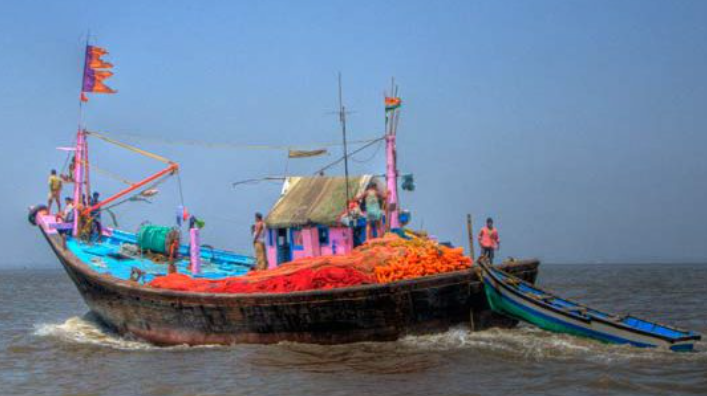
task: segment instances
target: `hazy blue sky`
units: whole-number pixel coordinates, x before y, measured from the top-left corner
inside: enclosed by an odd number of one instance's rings
[[[466,1],[177,2],[7,1],[0,6],[0,130],[4,139],[0,245],[7,265],[58,265],[37,231],[26,223],[26,206],[45,201],[48,169],[62,166],[65,157],[54,147],[71,143],[76,131],[81,58],[87,29],[110,51],[116,74],[108,84],[121,92],[112,96],[93,96],[87,110],[87,127],[108,133],[248,144],[302,144],[340,141],[336,116],[336,73],[343,72],[346,102],[352,111],[349,127],[352,140],[383,134],[382,93],[395,75],[404,101],[399,134],[400,169],[415,174],[418,191],[403,194],[403,204],[414,212],[413,227],[423,226],[442,238],[465,245],[464,216],[469,211],[479,219],[492,215],[501,229],[502,256],[536,256],[548,262],[707,261],[707,20],[706,1]],[[309,173],[337,156],[314,160],[286,160],[284,152],[170,146],[144,141],[142,145],[180,162],[186,202],[192,212],[206,218],[205,242],[247,252],[252,211],[266,211],[276,198],[280,187],[275,183],[231,188],[232,181],[270,175]],[[176,183],[171,180],[153,204],[136,204],[118,209],[122,227],[133,230],[142,218],[169,224],[178,201]],[[135,180],[158,166],[126,152],[92,141],[91,154],[97,165]],[[369,162],[351,164],[355,172],[383,172],[383,150]],[[106,194],[118,186],[109,179],[95,178],[95,185]],[[368,151],[356,157],[362,162],[375,153]]]

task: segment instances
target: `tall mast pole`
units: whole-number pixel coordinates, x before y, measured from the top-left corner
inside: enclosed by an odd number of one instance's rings
[[[397,163],[396,136],[399,107],[388,112],[386,109],[386,134],[385,138],[386,144],[386,174],[388,193],[388,197],[387,201],[389,218],[388,225],[389,228],[400,228],[399,213],[399,203],[397,187],[397,180],[398,176]],[[392,79],[390,96],[397,99],[398,91],[394,79]]]
[[[90,32],[87,32],[86,41],[84,49],[84,60],[81,79],[79,105],[79,118],[76,142],[76,147],[74,153],[74,172],[73,176],[74,184],[74,190],[73,194],[74,200],[74,209],[73,236],[78,238],[79,232],[80,203],[82,203],[82,187],[85,182],[84,169],[84,165],[87,158],[85,152],[86,146],[85,141],[83,113],[83,103],[82,99],[84,90],[84,80],[86,73],[88,49],[90,36]]]
[[[340,107],[339,114],[342,131],[343,140],[344,158],[345,183],[346,185],[346,195],[345,212],[348,213],[348,206],[351,198],[350,195],[349,179],[348,156],[347,144],[346,121],[346,113],[345,106],[343,105],[342,82],[342,77],[339,71],[338,78],[338,85],[339,103]]]
[[[74,213],[73,236],[77,237],[79,233],[79,217],[80,213],[79,204],[81,201],[83,178],[83,157],[84,139],[85,137],[80,128],[78,129],[76,147],[74,154],[74,176],[73,174],[74,182]]]

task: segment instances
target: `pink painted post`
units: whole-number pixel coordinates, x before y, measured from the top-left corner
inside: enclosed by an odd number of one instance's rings
[[[268,269],[272,269],[277,268],[278,265],[277,260],[277,248],[274,246],[267,246],[266,248],[268,264]]]
[[[201,265],[200,256],[200,240],[199,229],[196,227],[190,229],[190,270],[193,275],[200,273],[200,263]]]
[[[321,255],[321,252],[318,239],[318,233],[316,227],[302,228],[303,249],[304,247],[303,257],[317,257]]]
[[[395,143],[396,137],[393,133],[388,133],[385,138],[386,140],[386,173],[388,196],[388,207],[395,208],[389,212],[390,216],[387,220],[390,224],[390,228],[400,228],[397,188],[396,146]]]
[[[80,212],[79,208],[82,196],[83,174],[83,163],[82,159],[84,155],[85,135],[83,131],[79,129],[77,137],[76,149],[74,155],[74,176],[73,174],[74,181],[74,207],[73,236],[78,238],[79,230],[79,218]]]

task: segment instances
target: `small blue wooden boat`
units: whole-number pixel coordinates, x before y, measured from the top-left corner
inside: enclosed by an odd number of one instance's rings
[[[630,315],[618,316],[595,310],[575,302],[554,295],[513,276],[503,272],[480,260],[478,263],[482,274],[485,292],[489,304],[492,310],[498,313],[533,324],[545,330],[590,338],[609,343],[628,344],[639,347],[657,347],[668,348],[674,351],[692,351],[695,342],[701,339],[700,334],[690,331],[682,330],[669,326],[640,319]]]

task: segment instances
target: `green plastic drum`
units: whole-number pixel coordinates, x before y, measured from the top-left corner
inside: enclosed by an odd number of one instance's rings
[[[139,230],[137,236],[137,244],[143,251],[148,250],[156,253],[167,254],[170,246],[175,237],[179,238],[178,230],[171,227],[152,225],[143,225]]]

